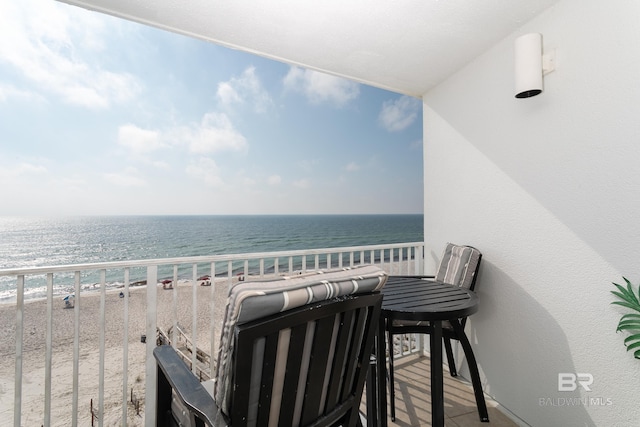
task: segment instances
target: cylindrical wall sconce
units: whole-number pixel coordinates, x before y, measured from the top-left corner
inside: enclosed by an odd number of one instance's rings
[[[526,98],[535,96],[539,94],[543,91],[543,76],[542,53],[542,35],[539,33],[531,33],[518,37],[515,41],[515,98]]]

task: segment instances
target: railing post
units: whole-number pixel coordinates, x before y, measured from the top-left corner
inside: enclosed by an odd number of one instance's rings
[[[216,309],[215,305],[216,295],[216,263],[212,262],[210,267],[211,283],[211,303],[210,332],[210,364],[209,368],[210,372],[210,377],[213,378],[215,374],[214,367],[214,361],[216,360],[215,353],[215,338],[216,340],[215,331],[215,318]],[[248,269],[248,261],[245,261],[244,271],[245,277]]]
[[[47,325],[45,351],[45,400],[44,405],[45,409],[44,418],[44,425],[51,425],[51,398],[52,376],[52,346],[53,324],[53,273],[47,273]]]
[[[79,365],[80,353],[79,349],[80,343],[80,318],[81,298],[80,294],[81,286],[81,275],[80,271],[74,271],[74,278],[75,291],[74,296],[74,336],[73,359],[73,386],[72,409],[72,427],[76,427],[78,424],[78,409],[79,387]]]
[[[147,308],[146,331],[147,338],[146,341],[146,364],[145,387],[145,427],[156,427],[156,407],[157,371],[153,354],[153,350],[156,345],[157,315],[157,266],[147,266]]]
[[[128,341],[129,319],[129,291],[130,269],[125,267],[124,274],[124,307],[123,318],[124,322],[123,339],[123,367],[122,404],[122,426],[127,426],[127,409],[128,367]]]
[[[197,268],[197,264],[194,263],[192,267],[192,306],[191,310],[192,312],[192,326],[191,330],[192,348],[191,361],[192,371],[196,376],[198,367],[197,362],[197,321],[198,317],[197,313],[198,303],[197,304],[198,285],[197,281],[198,277]],[[229,269],[231,272],[231,262],[229,262]]]
[[[104,378],[105,362],[105,337],[106,317],[105,319],[106,311],[106,270],[102,269],[100,272],[100,316],[99,347],[100,354],[99,357],[99,402],[98,413],[99,417],[98,422],[99,427],[104,426],[104,392],[105,382]]]
[[[16,322],[16,349],[15,372],[14,405],[14,427],[21,427],[22,386],[22,373],[23,351],[23,326],[24,304],[24,275],[19,275],[17,278],[17,293],[16,297],[17,301]]]

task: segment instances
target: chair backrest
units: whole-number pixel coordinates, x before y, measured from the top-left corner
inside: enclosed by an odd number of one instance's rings
[[[344,426],[355,426],[358,421],[360,403],[382,301],[382,294],[376,293],[363,295],[349,296],[322,302],[238,326],[236,330],[237,343],[232,372],[234,386],[229,397],[230,402],[230,426]]]
[[[472,290],[474,289],[478,271],[482,255],[476,248],[469,246],[465,246],[448,243],[444,251],[435,280],[449,284],[466,288]]]
[[[316,272],[270,281],[240,283],[231,289],[227,302],[219,349],[214,398],[223,413],[230,417],[233,425],[305,425],[310,415],[315,413],[314,419],[329,411],[337,397],[340,401],[351,393],[361,393],[365,374],[359,370],[366,367],[369,360],[359,358],[371,350],[372,338],[376,324],[371,322],[379,313],[379,296],[333,301],[337,298],[380,291],[388,275],[376,266],[359,266],[336,271]],[[330,374],[342,364],[358,380],[337,386]],[[293,378],[289,372],[298,372],[299,378]],[[323,395],[314,394],[327,387]],[[357,349],[351,345],[367,345]],[[354,407],[356,413],[360,394]],[[318,368],[324,364],[326,371]],[[274,424],[266,420],[277,420]]]

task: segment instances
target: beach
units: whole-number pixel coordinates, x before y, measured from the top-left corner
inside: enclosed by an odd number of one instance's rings
[[[104,324],[104,426],[122,426],[124,329],[125,303],[128,299],[128,330],[126,338],[128,355],[127,382],[127,426],[144,426],[144,408],[146,361],[146,347],[141,338],[146,332],[147,286],[131,286],[128,298],[121,298],[119,294],[125,289],[106,290],[105,295],[104,323],[101,318],[101,295],[99,290],[80,293],[80,298],[74,302],[80,305],[78,425],[91,426],[92,408],[99,408],[100,325]],[[215,279],[212,286],[210,280],[198,280],[194,287],[191,280],[181,280],[172,288],[165,289],[161,283],[157,284],[157,326],[167,332],[174,322],[174,301],[175,297],[175,318],[187,335],[193,338],[193,290],[196,294],[197,322],[196,326],[197,346],[206,352],[215,360],[221,325],[223,320],[229,279]],[[43,424],[45,383],[47,312],[47,300],[27,300],[24,310],[22,426],[39,426]],[[51,426],[68,426],[72,418],[74,325],[75,309],[66,308],[62,297],[58,296],[53,298],[52,342]],[[0,304],[0,425],[13,425],[13,419],[16,340],[16,304]],[[409,269],[407,262],[403,261],[386,268],[390,274],[405,274]],[[212,303],[214,308],[213,352],[211,351],[212,335],[210,326]],[[131,395],[141,403],[137,408],[131,401]],[[145,337],[145,341],[155,344],[155,337]],[[239,280],[237,276],[232,278],[232,285]],[[250,276],[246,280],[260,280]]]
[[[22,415],[22,425],[34,426],[43,424],[44,405],[47,316],[47,300],[35,300],[25,303],[24,317]],[[51,426],[68,426],[72,418],[73,374],[74,309],[65,308],[61,297],[53,299],[52,340]],[[91,426],[91,407],[98,409],[99,398],[100,334],[101,318],[100,314],[101,296],[99,291],[80,293],[80,321],[78,423],[84,426]],[[124,322],[125,299],[118,294],[125,289],[106,291],[105,306],[104,419],[104,426],[122,426]],[[144,425],[144,402],[146,346],[141,341],[141,336],[146,334],[147,286],[131,287],[128,302],[128,367],[127,384],[128,404],[127,425]],[[14,304],[2,304],[0,310],[0,425],[13,425],[13,418],[16,341],[16,312]],[[197,345],[209,353],[211,340],[210,322],[212,300],[215,305],[215,347],[219,336],[219,326],[223,319],[228,280],[224,279],[211,286],[201,286],[205,281],[199,281],[195,288],[197,299]],[[175,286],[177,301],[177,321],[189,335],[192,331],[193,286],[191,281],[181,281]],[[173,323],[174,290],[157,286],[157,326],[166,331]],[[142,400],[138,412],[130,400],[132,391],[135,398]]]

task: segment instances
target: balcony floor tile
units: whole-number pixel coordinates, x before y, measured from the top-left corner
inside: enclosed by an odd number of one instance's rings
[[[390,416],[387,423],[390,427],[431,426],[431,406],[429,377],[429,365],[430,359],[426,357],[411,356],[397,361],[395,365],[396,421],[392,422]],[[445,423],[446,427],[515,427],[519,425],[497,408],[497,403],[486,397],[486,401],[488,408],[490,423],[484,423],[480,422],[471,384],[464,379],[451,377],[448,373],[448,368],[444,365]],[[366,407],[363,399],[362,410],[365,411]]]

